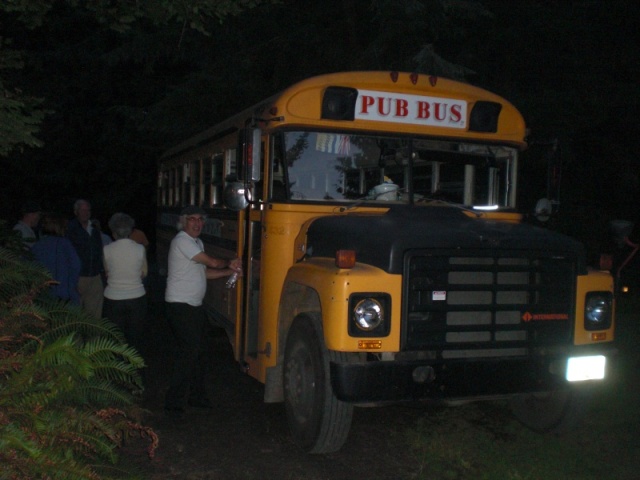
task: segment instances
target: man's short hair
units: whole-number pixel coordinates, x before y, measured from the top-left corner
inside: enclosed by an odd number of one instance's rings
[[[88,201],[84,199],[77,199],[74,203],[73,210],[76,215],[78,211],[80,207],[80,206],[85,204],[91,208],[91,203]]]

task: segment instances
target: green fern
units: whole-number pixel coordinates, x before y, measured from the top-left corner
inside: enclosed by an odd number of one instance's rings
[[[125,343],[123,334],[116,326],[105,319],[94,318],[79,307],[55,299],[47,294],[51,279],[46,271],[19,253],[0,246],[0,479],[41,478],[91,480],[126,478],[127,474],[117,467],[118,449],[126,436],[142,435],[150,440],[150,456],[158,442],[152,430],[133,421],[140,413],[136,403],[142,390],[140,370],[145,364],[137,351]],[[0,245],[2,239],[11,236],[0,234]]]

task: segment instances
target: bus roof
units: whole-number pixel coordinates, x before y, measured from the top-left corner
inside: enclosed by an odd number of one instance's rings
[[[302,128],[383,131],[433,136],[508,144],[522,149],[526,148],[526,126],[522,115],[510,102],[495,94],[470,84],[430,75],[401,72],[377,71],[360,71],[327,74],[313,77],[301,81],[206,130],[164,153],[161,159],[167,159],[186,151],[195,149],[241,128],[252,119],[257,120],[265,129],[283,125],[295,128]],[[389,94],[388,102],[427,98],[438,103],[454,100],[467,106],[467,118],[474,106],[481,103],[499,105],[494,131],[470,131],[468,118],[461,119],[465,128],[454,128],[447,126],[428,128],[418,122],[397,122],[393,125],[366,119],[322,119],[324,94],[330,87],[338,91],[354,91],[359,96],[364,92],[381,96]]]

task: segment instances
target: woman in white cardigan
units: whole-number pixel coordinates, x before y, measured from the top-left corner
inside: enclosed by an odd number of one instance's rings
[[[107,285],[104,292],[105,297],[103,315],[122,329],[128,344],[139,350],[143,336],[147,311],[147,301],[145,289],[142,281],[147,274],[146,250],[143,246],[128,238],[133,230],[135,223],[131,217],[124,213],[115,213],[109,221],[109,227],[115,241],[104,247],[104,263],[107,280]]]

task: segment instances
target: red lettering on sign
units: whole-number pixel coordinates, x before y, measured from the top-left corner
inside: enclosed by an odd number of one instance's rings
[[[391,100],[390,98],[378,97],[378,113],[383,116],[388,116],[390,112],[390,104]],[[387,107],[385,112],[385,106]]]
[[[451,108],[451,116],[450,118],[452,122],[456,122],[456,123],[461,121],[462,115],[460,108],[460,105],[452,105]]]
[[[368,108],[373,105],[375,101],[373,97],[364,95],[362,98],[362,108],[361,113],[365,114],[369,113]]]
[[[434,107],[435,112],[434,115],[437,120],[441,121],[445,120],[446,116],[447,109],[447,105],[445,104],[438,103],[434,103]]]
[[[355,117],[359,120],[364,120],[405,123],[417,125],[426,125],[436,127],[465,128],[467,104],[462,99],[432,97],[390,92],[360,91]]]
[[[430,118],[430,104],[427,102],[422,101],[418,101],[418,109],[417,118],[422,119],[426,119]]]
[[[402,99],[396,99],[396,109],[395,116],[398,117],[406,117],[408,114],[408,103],[406,100]]]

